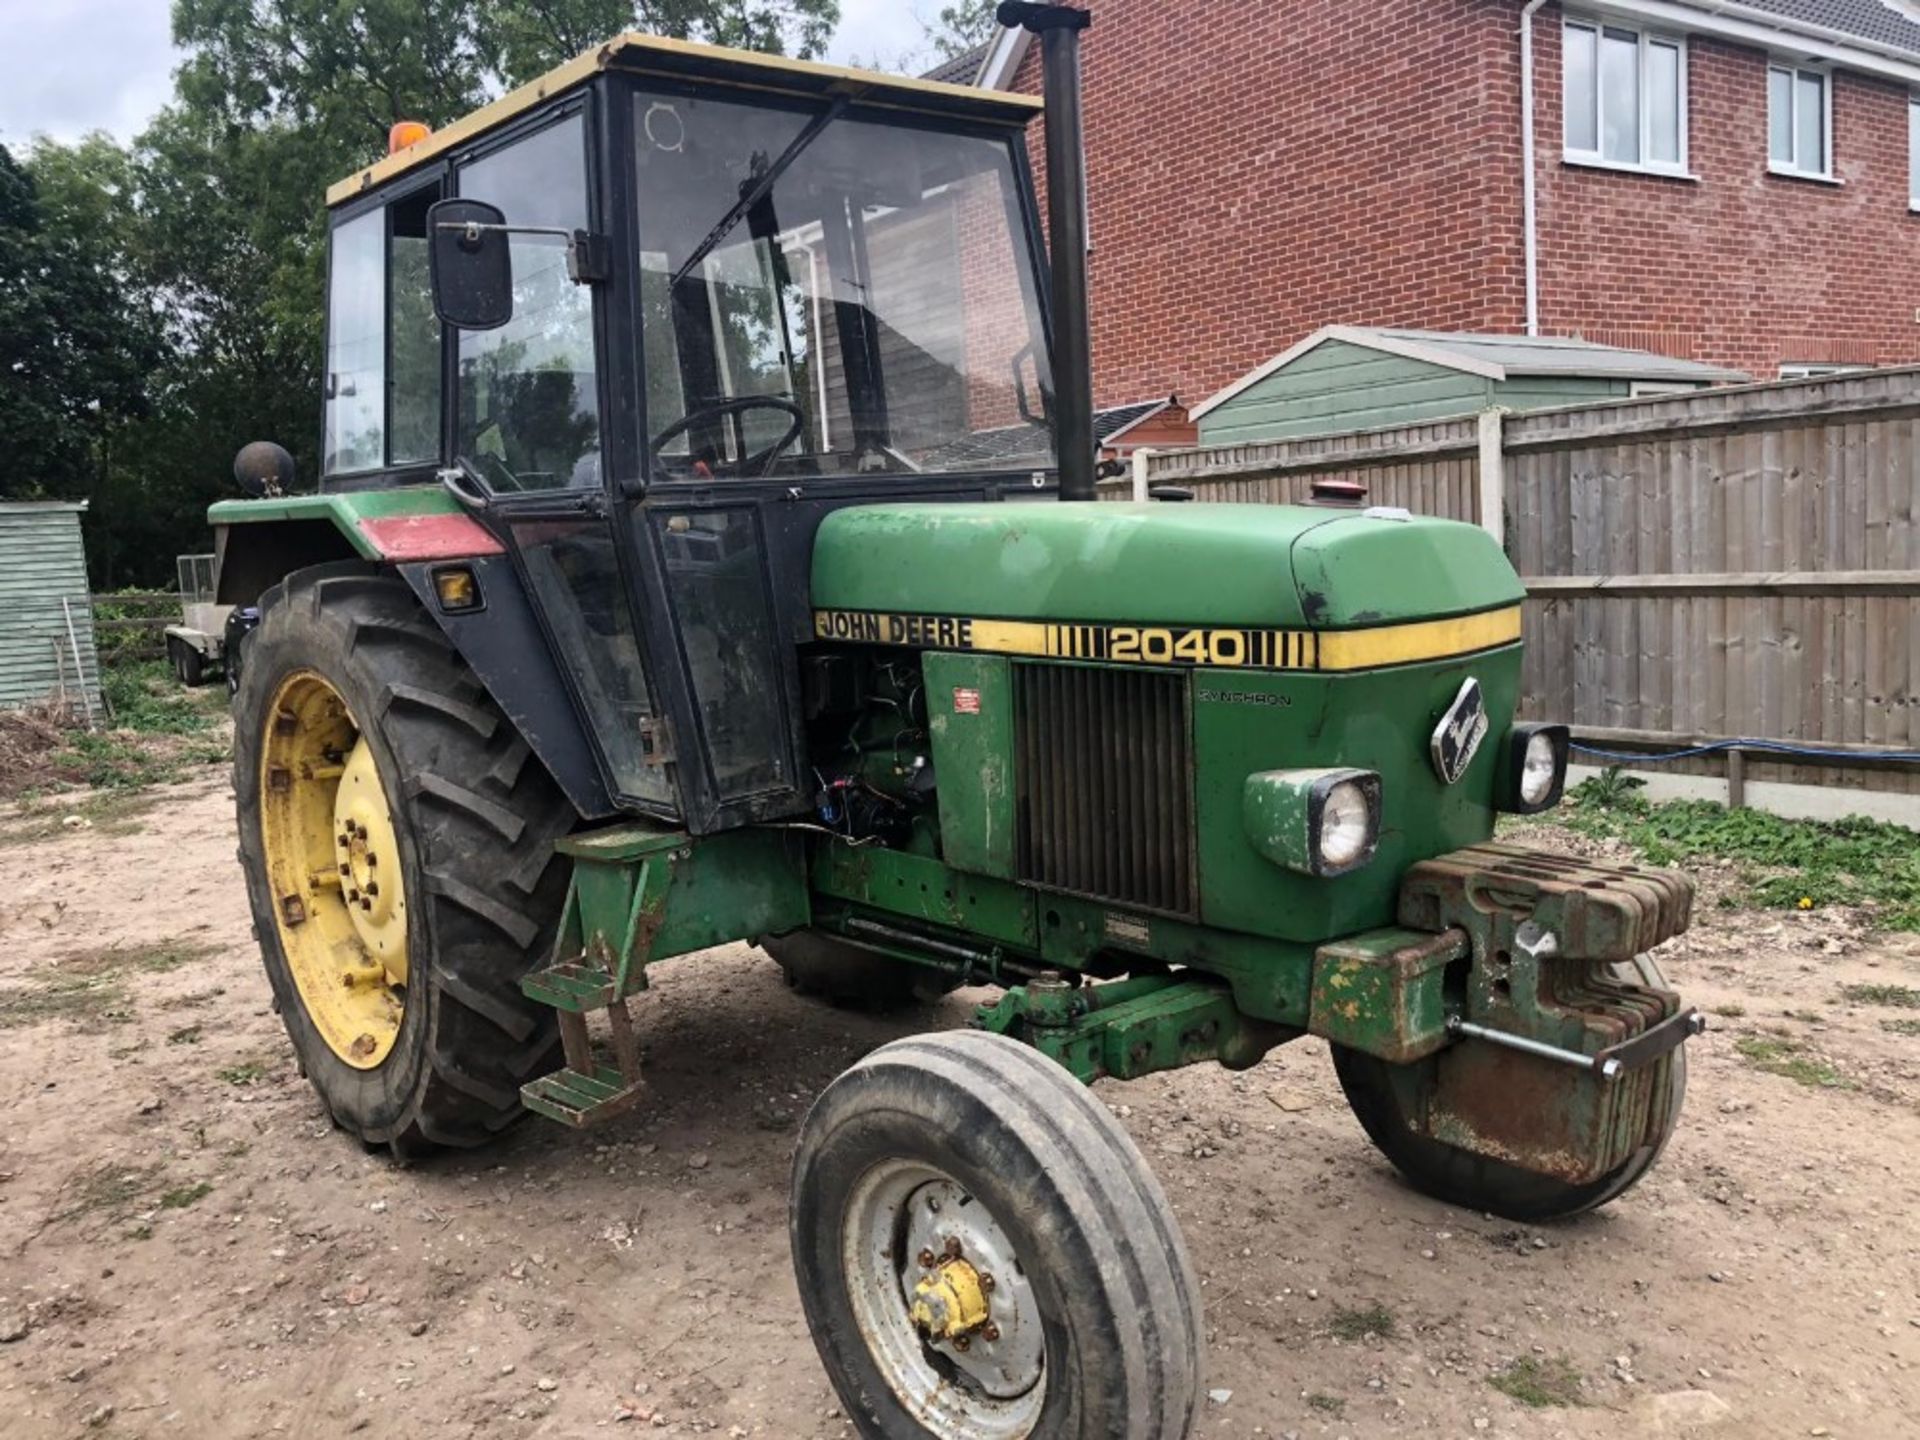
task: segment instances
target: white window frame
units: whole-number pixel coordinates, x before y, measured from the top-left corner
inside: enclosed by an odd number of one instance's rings
[[[1778,378],[1783,381],[1829,378],[1872,369],[1870,365],[1841,362],[1782,362],[1778,368]]]
[[[1562,78],[1563,158],[1568,164],[1690,179],[1694,179],[1689,166],[1689,47],[1685,36],[1607,20],[1585,14],[1570,14],[1563,18],[1562,44],[1569,29],[1591,30],[1595,37],[1595,150],[1576,150],[1568,140],[1568,105]],[[1604,88],[1599,75],[1604,35],[1607,30],[1635,36],[1638,48],[1639,96],[1638,132],[1641,158],[1637,161],[1622,161],[1605,156]],[[1677,93],[1678,161],[1649,160],[1651,88],[1648,81],[1650,47],[1655,43],[1675,48],[1678,60]]]
[[[1827,67],[1782,61],[1770,61],[1768,68],[1768,104],[1767,163],[1769,173],[1786,177],[1838,183],[1834,171],[1833,114],[1834,104],[1833,71]],[[1799,133],[1798,125],[1799,79],[1803,76],[1817,78],[1821,83],[1823,115],[1822,126],[1824,168],[1816,170],[1799,166],[1797,154],[1793,162],[1782,162],[1774,158],[1771,145],[1772,109],[1772,76],[1785,73],[1790,79],[1788,92],[1793,111],[1789,114],[1788,131],[1791,143],[1797,153]]]
[[[1909,140],[1909,169],[1910,211],[1920,212],[1920,94],[1910,94],[1908,98]]]

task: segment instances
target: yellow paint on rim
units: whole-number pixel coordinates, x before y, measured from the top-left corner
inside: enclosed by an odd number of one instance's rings
[[[407,910],[397,833],[372,752],[342,696],[314,670],[300,670],[283,680],[267,708],[261,747],[259,823],[277,934],[306,1014],[331,1051],[350,1067],[369,1071],[383,1063],[393,1048],[403,1018],[408,977]]]

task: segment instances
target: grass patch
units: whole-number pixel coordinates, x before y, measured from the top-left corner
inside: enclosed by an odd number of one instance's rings
[[[1489,1378],[1489,1383],[1497,1390],[1524,1405],[1535,1408],[1584,1406],[1585,1402],[1581,1392],[1581,1375],[1566,1356],[1550,1357],[1523,1356]]]
[[[1648,802],[1614,770],[1576,786],[1562,822],[1580,834],[1623,841],[1638,850],[1650,865],[1673,865],[1699,859],[1731,860],[1748,902],[1771,908],[1806,909],[1843,904],[1875,907],[1881,923],[1894,930],[1920,931],[1920,839],[1906,827],[1855,817],[1832,822],[1787,820],[1752,809],[1732,809],[1705,801]]]
[[[1344,1341],[1357,1341],[1373,1335],[1386,1339],[1396,1333],[1396,1324],[1393,1314],[1382,1305],[1376,1303],[1364,1308],[1336,1308],[1329,1327],[1331,1334]]]
[[[64,822],[73,815],[86,822],[78,831],[116,837],[140,832],[142,818],[159,804],[161,797],[136,790],[114,789],[79,798],[71,804],[66,796],[42,796],[23,802],[13,814],[0,819],[0,848],[41,843],[75,831]]]
[[[112,664],[102,671],[101,682],[116,728],[146,735],[195,735],[213,729],[225,694],[220,686],[191,689],[181,686],[165,660]]]
[[[1736,1002],[1713,1007],[1713,1013],[1724,1018],[1740,1018],[1746,1015],[1746,1008]]]
[[[196,1023],[174,1030],[167,1035],[167,1043],[171,1045],[187,1045],[200,1043],[202,1036],[202,1025]]]
[[[214,1070],[215,1079],[237,1087],[248,1087],[257,1084],[269,1075],[272,1063],[265,1059],[257,1058]]]
[[[1309,1408],[1334,1418],[1340,1417],[1344,1413],[1345,1402],[1342,1398],[1319,1392],[1307,1394],[1304,1401]]]
[[[113,663],[102,670],[101,683],[111,716],[100,730],[69,730],[45,763],[58,780],[104,791],[136,790],[187,778],[196,768],[225,761],[231,753],[222,730],[225,695],[221,685],[189,690],[179,685],[166,662],[150,661]]]
[[[1920,1036],[1920,1019],[1912,1018],[1887,1018],[1879,1022],[1882,1029],[1893,1034],[1905,1036]]]
[[[130,1014],[130,998],[119,975],[42,969],[28,973],[26,984],[0,989],[0,1029],[21,1027],[63,1020],[84,1027],[125,1020]]]
[[[1739,1037],[1735,1043],[1736,1052],[1755,1069],[1789,1079],[1806,1087],[1849,1090],[1858,1088],[1856,1084],[1839,1073],[1830,1063],[1810,1052],[1797,1041],[1771,1036],[1750,1035]]]
[[[1920,1009],[1920,990],[1896,984],[1849,984],[1842,987],[1842,995],[1846,1000],[1856,1003],[1908,1009]]]
[[[61,1188],[63,1206],[52,1217],[55,1222],[65,1222],[98,1214],[113,1218],[123,1218],[137,1207],[137,1202],[150,1191],[159,1173],[159,1166],[131,1166],[109,1161],[71,1175]]]
[[[202,943],[177,940],[169,940],[131,947],[117,946],[71,952],[61,957],[58,967],[72,973],[101,975],[141,973],[154,974],[167,973],[210,956],[216,947]]]
[[[62,1020],[85,1026],[130,1019],[133,1004],[126,980],[131,975],[165,973],[213,954],[214,947],[176,940],[129,948],[109,947],[68,953],[54,964],[28,972],[25,983],[0,989],[0,1028],[11,1028]]]
[[[202,1181],[186,1186],[178,1187],[164,1192],[160,1198],[160,1207],[164,1209],[183,1209],[191,1206],[212,1192],[213,1187],[210,1183]]]

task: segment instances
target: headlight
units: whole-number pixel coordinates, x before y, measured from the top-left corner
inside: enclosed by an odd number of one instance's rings
[[[1378,845],[1381,810],[1381,780],[1376,773],[1352,769],[1267,771],[1247,777],[1243,795],[1243,819],[1249,839],[1269,860],[1300,873],[1328,877],[1347,873],[1372,861]]]
[[[1346,870],[1363,858],[1375,840],[1373,817],[1365,792],[1357,781],[1345,780],[1334,785],[1327,793],[1321,812],[1317,848],[1324,869]]]
[[[1557,804],[1563,794],[1569,751],[1569,731],[1565,725],[1515,725],[1508,737],[1505,773],[1499,807],[1512,813],[1531,814],[1548,809]]]

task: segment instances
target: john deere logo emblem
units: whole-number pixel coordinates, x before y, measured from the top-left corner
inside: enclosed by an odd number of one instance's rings
[[[1480,686],[1475,679],[1468,678],[1441,719],[1431,738],[1430,751],[1435,770],[1444,783],[1450,785],[1456,783],[1468,768],[1490,726]]]

